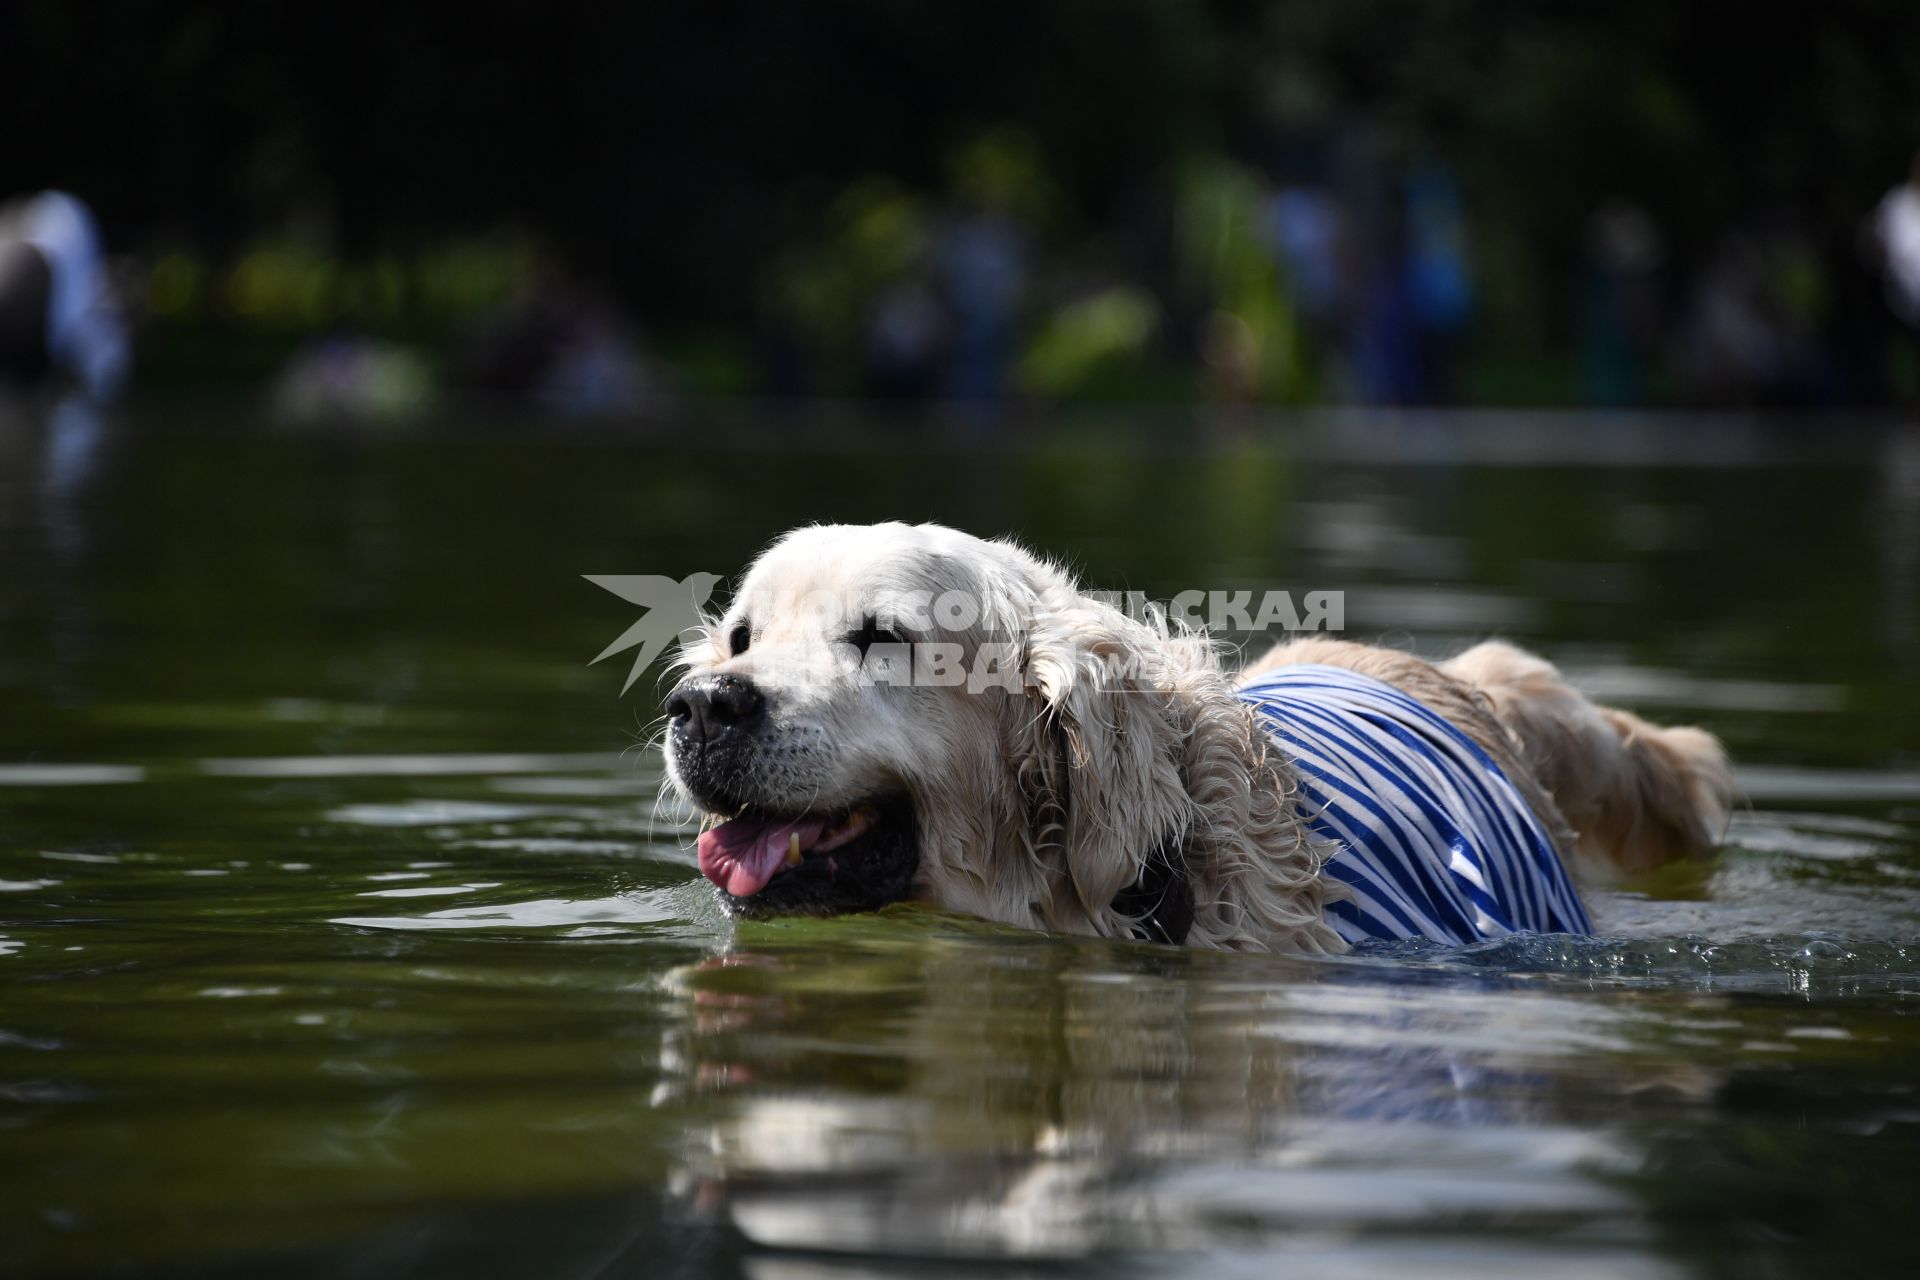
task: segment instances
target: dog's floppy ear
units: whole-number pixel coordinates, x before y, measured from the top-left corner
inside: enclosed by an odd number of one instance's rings
[[[1082,598],[1063,608],[1042,613],[1028,636],[1023,673],[1025,721],[1015,738],[1016,767],[1029,808],[1029,842],[1050,872],[1065,878],[1046,907],[1055,927],[1072,927],[1076,916],[1107,933],[1114,898],[1140,878],[1147,859],[1159,848],[1177,848],[1190,823],[1193,806],[1181,776],[1182,743],[1171,694],[1156,677],[1158,632],[1106,605]]]

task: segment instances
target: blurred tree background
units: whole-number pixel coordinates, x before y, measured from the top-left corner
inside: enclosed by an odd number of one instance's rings
[[[544,274],[615,307],[687,391],[938,393],[948,373],[915,374],[923,348],[1041,397],[1632,403],[1883,400],[1914,382],[1911,336],[1886,311],[1867,227],[1920,146],[1920,7],[1906,0],[1814,4],[1432,0],[1254,3],[1243,0],[977,0],[961,6],[842,0],[603,6],[14,2],[0,16],[8,192],[61,187],[90,201],[113,248],[135,256],[147,379],[241,375],[283,359],[305,334],[344,327],[413,342],[456,364],[461,336]],[[1367,316],[1424,315],[1425,364],[1411,383],[1367,372],[1396,365],[1402,330]],[[1757,373],[1713,344],[1768,325]],[[982,270],[1013,292],[967,303]],[[1316,251],[1344,273],[1315,294]]]

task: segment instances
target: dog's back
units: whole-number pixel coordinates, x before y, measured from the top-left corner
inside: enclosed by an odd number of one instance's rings
[[[1551,796],[1575,835],[1575,855],[1590,880],[1708,855],[1724,832],[1736,790],[1725,752],[1712,734],[1692,726],[1656,726],[1628,712],[1597,705],[1566,683],[1553,665],[1512,645],[1497,641],[1480,644],[1439,667],[1482,692],[1519,743],[1523,762]]]
[[[1736,790],[1725,753],[1713,735],[1693,726],[1657,727],[1628,712],[1597,705],[1566,683],[1553,665],[1508,643],[1490,640],[1438,665],[1396,650],[1316,637],[1277,647],[1242,674],[1243,683],[1277,667],[1303,662],[1344,666],[1392,683],[1448,719],[1495,759],[1552,832],[1573,869],[1588,883],[1603,883],[1625,874],[1710,854],[1724,830]]]
[[[1527,799],[1494,758],[1446,718],[1406,692],[1378,678],[1330,664],[1291,664],[1269,669],[1238,689],[1265,731],[1280,745],[1293,767],[1301,809],[1328,853],[1322,872],[1344,890],[1327,904],[1328,920],[1347,942],[1420,938],[1464,946],[1518,932],[1591,934],[1592,925],[1566,870],[1566,858],[1538,804]]]

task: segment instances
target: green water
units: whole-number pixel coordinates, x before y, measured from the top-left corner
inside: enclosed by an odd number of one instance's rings
[[[0,415],[0,1267],[5,1274],[864,1277],[882,1275],[1912,1275],[1920,1148],[1920,448],[1906,430],[1673,423],[1314,423],[1170,442],[1088,421],[1008,443],[736,418],[656,441],[503,422],[394,435],[276,432],[233,412],[156,411],[110,419],[10,410]],[[1739,757],[1751,799],[1723,859],[1704,873],[1594,896],[1600,939],[1523,939],[1460,954],[1416,947],[1326,961],[1223,956],[1016,934],[914,908],[834,921],[733,927],[718,914],[648,751],[654,681],[620,699],[621,662],[587,666],[632,612],[580,574],[733,572],[775,532],[806,519],[928,518],[1027,537],[1113,589],[1344,588],[1350,631],[1438,653],[1494,631],[1540,648],[1618,704],[1714,727]]]

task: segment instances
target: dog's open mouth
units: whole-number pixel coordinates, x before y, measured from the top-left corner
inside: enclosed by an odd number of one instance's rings
[[[907,896],[919,860],[911,807],[902,799],[881,799],[830,812],[783,816],[752,808],[701,833],[697,844],[700,871],[719,888],[729,909],[743,915],[826,914],[870,910]]]

